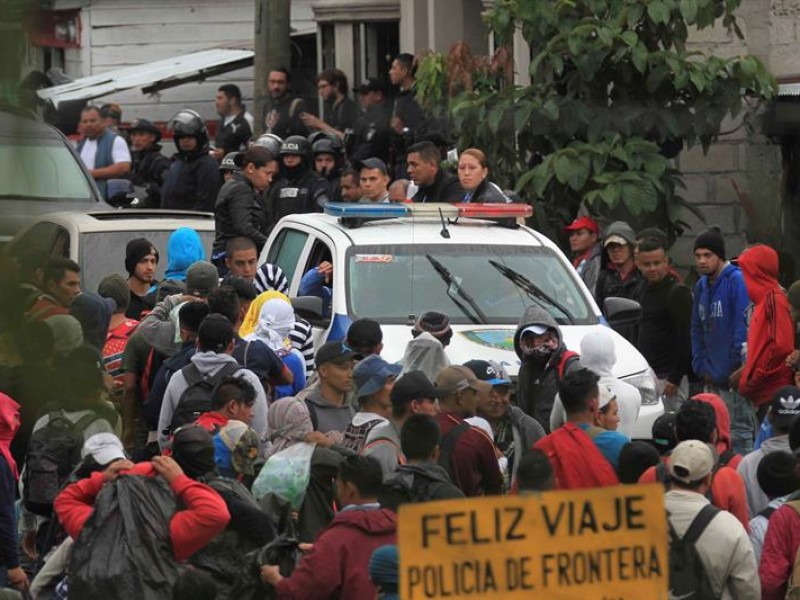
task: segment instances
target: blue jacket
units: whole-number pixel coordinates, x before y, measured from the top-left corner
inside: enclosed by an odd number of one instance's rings
[[[692,367],[698,377],[710,375],[714,384],[727,389],[729,375],[742,364],[742,346],[747,340],[747,326],[745,313],[749,303],[749,299],[740,268],[729,264],[724,269],[715,282],[709,287],[707,276],[703,276],[694,287],[691,328],[692,348]]]
[[[316,267],[313,267],[305,273],[300,282],[297,295],[300,296],[316,296],[321,298],[323,302],[323,316],[330,316],[332,296],[332,291],[331,287],[325,285],[324,276],[319,273]]]

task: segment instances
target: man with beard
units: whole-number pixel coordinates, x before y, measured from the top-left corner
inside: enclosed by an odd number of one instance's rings
[[[150,241],[144,238],[137,238],[127,243],[126,250],[125,268],[129,275],[128,282],[130,293],[130,301],[124,316],[131,319],[140,319],[143,312],[151,310],[154,305],[154,294],[149,294],[149,291],[155,283],[155,275],[159,259],[159,253]]]
[[[328,132],[340,138],[344,138],[347,132],[352,130],[359,113],[358,107],[354,101],[347,97],[348,83],[346,75],[340,69],[329,69],[317,75],[317,86],[318,92],[324,103],[324,118],[321,119],[309,113],[305,113],[301,115],[304,124],[311,129],[317,131]]]
[[[269,188],[267,204],[268,210],[268,231],[282,218],[290,214],[301,214],[321,211],[323,206],[330,201],[331,193],[328,181],[312,172],[312,146],[304,136],[289,136],[282,145],[280,152],[282,177]]]
[[[134,119],[129,130],[132,152],[132,164],[130,179],[134,186],[144,187],[146,192],[146,208],[159,208],[161,200],[161,186],[163,185],[165,176],[170,167],[170,160],[161,153],[162,146],[158,143],[161,139],[161,132],[151,121],[144,119]]]
[[[283,139],[292,135],[308,135],[308,129],[301,119],[301,115],[308,112],[303,100],[291,94],[290,88],[291,76],[288,70],[284,66],[271,70],[268,77],[269,96],[263,108],[262,120],[265,126],[265,133],[272,133]]]
[[[173,162],[166,176],[162,191],[162,208],[213,212],[217,194],[222,183],[218,162],[209,155],[208,131],[201,116],[193,110],[183,109],[170,122],[178,152],[173,156]]]
[[[221,120],[218,127],[215,142],[216,147],[212,154],[219,162],[228,154],[246,149],[248,141],[252,136],[252,116],[248,114],[242,102],[242,95],[238,86],[231,84],[226,84],[218,88],[215,99],[215,109]]]

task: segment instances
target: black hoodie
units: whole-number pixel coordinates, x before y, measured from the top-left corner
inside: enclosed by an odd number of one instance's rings
[[[464,498],[464,494],[451,481],[446,470],[437,463],[418,463],[398,466],[394,476],[387,480],[383,490],[377,499],[383,508],[387,508],[396,512],[402,504],[449,499]]]
[[[562,356],[567,350],[562,338],[558,324],[552,315],[544,309],[536,306],[531,306],[526,309],[514,336],[514,349],[521,362],[517,387],[516,403],[524,412],[537,420],[549,434],[550,415],[558,389],[557,385],[559,378],[559,365],[562,360]],[[555,351],[545,360],[530,356],[525,356],[519,344],[523,329],[534,325],[540,325],[555,330],[559,340],[559,344]],[[581,367],[576,353],[574,356],[567,358],[563,370],[564,374]]]

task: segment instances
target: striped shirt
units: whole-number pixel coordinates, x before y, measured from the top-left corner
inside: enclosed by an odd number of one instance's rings
[[[300,351],[303,356],[307,378],[311,376],[315,369],[314,364],[314,358],[315,354],[313,342],[313,329],[309,322],[297,316],[293,329],[288,335],[293,347]]]

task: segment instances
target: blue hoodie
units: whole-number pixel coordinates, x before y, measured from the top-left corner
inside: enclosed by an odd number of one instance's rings
[[[199,234],[194,230],[188,227],[181,227],[172,233],[169,239],[167,249],[168,265],[165,275],[165,279],[170,279],[184,281],[186,277],[186,271],[194,262],[206,260],[206,252]]]
[[[729,375],[742,364],[742,347],[747,338],[747,326],[745,313],[749,304],[749,300],[742,273],[738,267],[728,264],[709,288],[708,276],[703,276],[694,287],[691,327],[692,351],[692,367],[698,377],[710,375],[715,385],[727,389]]]

